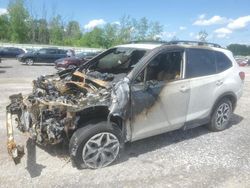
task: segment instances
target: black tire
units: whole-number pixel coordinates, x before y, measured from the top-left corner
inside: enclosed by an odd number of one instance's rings
[[[214,109],[211,117],[211,121],[208,125],[208,129],[215,132],[224,130],[228,128],[229,126],[230,119],[232,114],[232,103],[228,98],[224,98],[218,102]],[[223,108],[223,104],[226,110],[226,107],[228,107],[228,115],[220,115],[220,112]],[[224,122],[224,118],[226,119]],[[229,116],[226,118],[224,117]]]
[[[34,64],[34,60],[30,58],[28,58],[25,60],[25,64],[30,66]]]
[[[94,168],[99,168],[107,166],[112,163],[118,158],[119,154],[119,153],[123,147],[123,144],[122,133],[118,126],[116,124],[112,123],[112,125],[108,125],[106,121],[101,121],[103,122],[94,123],[90,123],[87,125],[75,131],[70,140],[69,147],[69,151],[72,162],[72,164],[78,168],[78,169],[89,168],[96,169]],[[88,142],[90,140],[94,137],[100,134],[106,134],[106,133],[114,135],[118,139],[119,143],[119,147],[118,152],[114,160],[108,164],[104,166],[102,166],[94,167],[85,162],[82,155],[84,150],[84,148],[88,148],[85,146]]]
[[[74,65],[70,65],[66,68],[71,69],[73,69],[77,67]]]

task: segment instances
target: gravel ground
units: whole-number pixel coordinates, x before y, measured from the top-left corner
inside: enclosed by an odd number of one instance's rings
[[[6,149],[5,107],[8,102],[8,96],[19,92],[28,93],[31,89],[31,81],[41,74],[49,74],[55,72],[54,66],[28,66],[22,65],[15,60],[5,60],[0,65],[0,120],[1,124],[0,129],[0,139],[2,144],[0,146],[0,187],[96,187],[193,187],[250,187],[250,129],[249,125],[250,121],[250,67],[242,68],[246,73],[246,79],[243,97],[241,98],[231,121],[231,127],[223,132],[212,133],[202,126],[191,130],[183,131],[179,130],[139,141],[126,145],[123,155],[116,164],[99,170],[78,170],[72,167],[67,152],[67,148],[60,146],[43,148],[41,147],[35,147],[33,143],[27,142],[25,136],[16,131],[16,139],[20,142],[27,145],[29,149],[26,153],[20,165],[15,166],[11,159],[8,155]]]

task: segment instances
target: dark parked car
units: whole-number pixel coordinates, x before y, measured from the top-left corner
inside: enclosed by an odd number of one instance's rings
[[[53,63],[55,60],[66,57],[67,55],[66,56],[67,51],[65,50],[54,48],[44,48],[37,51],[31,52],[30,52],[23,54],[19,55],[18,58],[19,61],[24,63],[28,65],[32,65],[35,63]]]
[[[4,48],[0,48],[0,57],[5,58],[15,58],[19,55],[25,53],[25,52],[24,50],[20,48],[10,47],[2,47]]]
[[[101,52],[83,52],[76,55],[76,56],[64,58],[59,59],[55,61],[55,68],[59,70],[63,70],[69,68],[74,68],[78,67],[82,64],[91,59],[95,56],[99,54]]]

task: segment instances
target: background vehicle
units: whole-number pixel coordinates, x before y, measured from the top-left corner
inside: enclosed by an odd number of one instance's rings
[[[230,126],[229,121],[238,101],[241,96],[244,83],[245,73],[240,70],[231,52],[216,44],[187,41],[172,42],[157,44],[136,43],[117,46],[106,51],[95,57],[81,66],[75,71],[67,70],[51,75],[40,77],[33,82],[34,86],[33,91],[27,98],[23,98],[21,94],[10,96],[11,103],[7,108],[7,128],[11,123],[11,114],[19,115],[17,121],[19,129],[24,132],[29,131],[39,144],[55,144],[61,142],[65,139],[69,140],[69,153],[74,164],[79,168],[99,168],[107,166],[116,160],[125,142],[131,142],[159,134],[179,129],[189,129],[206,124],[211,131],[222,131]],[[9,138],[13,139],[13,131],[7,131]]]
[[[64,50],[55,48],[43,48],[41,49],[33,52],[29,52],[24,54],[19,55],[18,58],[19,61],[24,63],[28,65],[32,65],[35,63],[52,63],[56,60],[67,56],[66,53],[68,51]]]
[[[15,58],[19,55],[25,53],[25,52],[24,50],[20,48],[10,47],[3,47],[1,48],[0,49],[0,57],[5,58]]]
[[[250,60],[246,58],[237,58],[235,59],[236,61],[239,65],[240,66],[245,67],[243,66],[248,66],[250,62]]]
[[[75,55],[76,56],[70,57],[62,58],[55,61],[55,68],[61,70],[69,68],[74,68],[78,67],[82,64],[91,59],[95,56],[99,54],[101,52],[84,52],[80,53]]]

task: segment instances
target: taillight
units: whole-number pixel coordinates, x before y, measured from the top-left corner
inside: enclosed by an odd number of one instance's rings
[[[239,75],[242,81],[244,81],[245,77],[245,72],[239,72]]]

